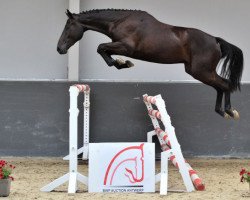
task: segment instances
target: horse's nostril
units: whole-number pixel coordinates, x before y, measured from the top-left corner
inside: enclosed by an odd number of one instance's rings
[[[59,47],[57,47],[57,51],[60,52],[61,51]]]

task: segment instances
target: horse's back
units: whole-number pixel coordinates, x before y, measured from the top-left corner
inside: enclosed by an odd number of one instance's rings
[[[220,57],[220,48],[214,37],[204,32],[197,29],[173,26],[163,23],[159,21],[151,15],[144,11],[135,11],[115,23],[112,30],[112,38],[113,42],[119,41],[122,42],[130,48],[131,55],[129,57],[153,62],[170,64],[173,63],[191,63],[191,56]]]
[[[159,22],[151,15],[144,11],[130,11],[128,15],[126,17],[122,17],[122,18],[114,22],[114,24],[112,26],[112,35],[114,40],[120,40],[124,38],[133,36],[135,34],[142,34],[147,32],[148,31],[149,31],[148,27],[150,26],[150,30],[155,29]]]

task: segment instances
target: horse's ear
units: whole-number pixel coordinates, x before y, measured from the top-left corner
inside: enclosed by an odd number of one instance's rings
[[[73,19],[73,15],[67,8],[66,15],[71,19]]]

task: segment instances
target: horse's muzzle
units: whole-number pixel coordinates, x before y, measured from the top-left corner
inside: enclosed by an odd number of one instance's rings
[[[66,54],[67,52],[67,50],[64,50],[58,47],[57,46],[57,50],[59,54]]]

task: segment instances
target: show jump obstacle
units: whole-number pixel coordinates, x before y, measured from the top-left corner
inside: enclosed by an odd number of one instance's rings
[[[161,173],[156,175],[156,183],[160,181],[160,194],[165,195],[167,194],[168,176],[168,159],[170,159],[174,165],[174,166],[178,168],[180,172],[187,190],[189,192],[193,191],[194,187],[198,190],[204,190],[205,187],[201,180],[196,173],[188,163],[184,160],[181,149],[175,134],[175,130],[171,123],[171,119],[167,112],[164,100],[162,99],[161,95],[153,96],[149,96],[146,94],[142,96],[148,111],[148,113],[152,121],[155,130],[148,132],[147,138],[148,142],[152,142],[152,136],[157,135],[159,141],[163,152],[161,154]],[[158,120],[161,120],[165,128],[165,131],[161,129]],[[156,106],[158,110],[154,110],[152,104]]]
[[[77,171],[78,159],[78,154],[83,152],[83,159],[88,159],[88,151],[89,129],[89,99],[90,87],[87,85],[75,85],[70,87],[69,91],[70,93],[70,105],[69,114],[70,112],[69,121],[69,157],[68,155],[69,163],[69,172],[61,177],[55,180],[42,188],[41,187],[41,191],[45,192],[49,192],[68,181],[68,193],[75,193],[77,189],[77,181],[78,181],[88,186],[88,177],[84,176]],[[78,96],[81,91],[85,94],[84,111],[84,146],[78,150],[77,143],[78,145],[78,118],[79,110],[77,106],[77,102]]]
[[[152,96],[148,96],[146,93],[143,97],[155,130],[148,132],[148,142],[152,142],[152,136],[157,135],[163,152],[161,154],[161,173],[157,174],[155,178],[156,183],[160,182],[160,195],[167,195],[168,177],[168,160],[170,159],[174,165],[179,169],[185,185],[188,192],[194,191],[195,189],[199,190],[203,190],[205,189],[204,185],[198,175],[184,159],[178,142],[175,134],[175,130],[171,123],[170,117],[166,110],[165,103],[161,96],[162,95]],[[89,122],[90,96],[90,87],[87,85],[75,85],[70,87],[69,92],[70,92],[69,127],[69,155],[63,158],[69,161],[69,172],[40,189],[44,192],[49,192],[68,181],[68,193],[75,193],[77,189],[77,181],[78,181],[88,186],[88,177],[84,176],[78,172],[77,168],[78,162],[78,155],[83,153],[82,160],[87,160],[89,156]],[[79,111],[77,106],[78,100],[78,96],[80,92],[84,93],[83,113],[84,115],[83,129],[84,133],[83,138],[83,147],[79,149],[77,148],[78,140],[78,119]],[[161,129],[158,120],[161,120],[165,128],[165,131]],[[153,105],[157,107],[158,111],[153,109]]]

